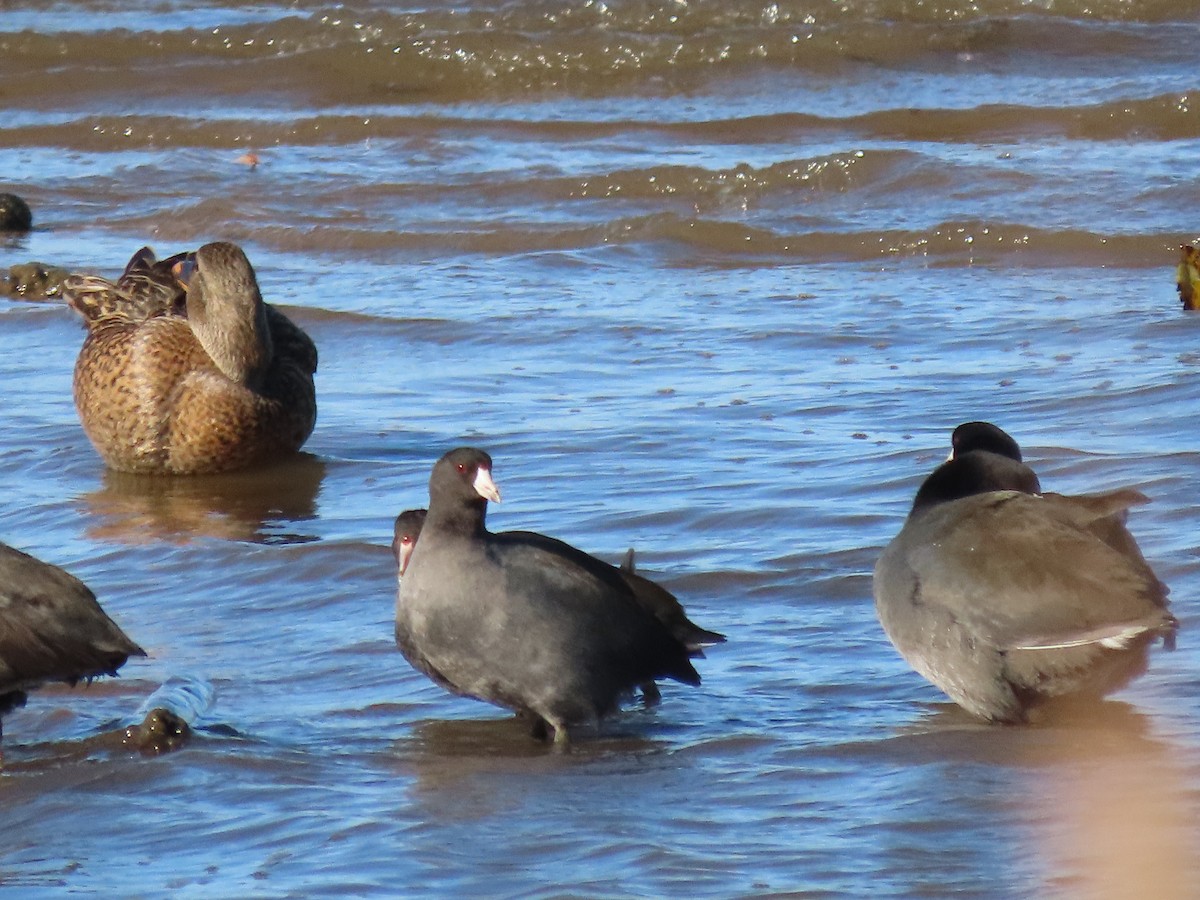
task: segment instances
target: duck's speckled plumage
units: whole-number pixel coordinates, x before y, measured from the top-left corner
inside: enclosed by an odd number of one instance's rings
[[[74,397],[84,430],[108,466],[121,471],[184,474],[227,471],[269,461],[299,450],[315,426],[316,406],[313,375],[317,367],[317,349],[309,337],[285,315],[262,301],[253,269],[241,249],[230,243],[216,243],[158,262],[147,248],[137,252],[116,284],[95,276],[73,276],[63,287],[68,301],[83,317],[89,331],[75,366]],[[176,276],[179,266],[193,269],[186,288]]]

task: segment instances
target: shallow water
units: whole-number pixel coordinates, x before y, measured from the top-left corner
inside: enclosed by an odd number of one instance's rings
[[[0,796],[0,885],[29,898],[102,889],[108,895],[289,896],[385,894],[1194,897],[1200,792],[1200,644],[1190,634],[1197,593],[1195,401],[1200,319],[1180,313],[1172,284],[1177,245],[1196,239],[1200,116],[1194,74],[1200,7],[1184,2],[612,2],[388,5],[6,2],[0,21],[0,185],[33,205],[35,231],[0,241],[0,267],[33,259],[112,275],[145,242],[165,254],[220,237],[244,243],[265,291],[317,340],[319,422],[302,458],[266,472],[202,479],[136,479],[105,472],[78,426],[70,378],[83,330],[63,305],[0,300],[2,540],[72,570],[151,656],[84,690],[46,689],[6,720]],[[874,619],[869,572],[959,421],[994,419],[1020,439],[1047,489],[1070,492],[1134,485],[1153,498],[1130,522],[1184,621],[1177,652],[1155,654],[1149,674],[1101,708],[1042,728],[988,728],[957,711],[899,660]],[[490,450],[505,497],[490,525],[547,532],[613,561],[635,545],[641,568],[681,596],[695,620],[730,637],[700,662],[701,688],[666,685],[659,709],[629,711],[556,756],[496,709],[447,695],[407,667],[392,643],[391,518],[425,501],[429,468],[441,451],[465,442]],[[149,759],[93,740],[140,717],[144,701],[173,678],[196,686],[196,735],[182,751]]]

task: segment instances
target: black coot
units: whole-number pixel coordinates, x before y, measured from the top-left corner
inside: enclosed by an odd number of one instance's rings
[[[402,512],[397,516],[394,525],[394,535],[392,543],[392,550],[397,562],[399,576],[403,576],[425,520],[427,514],[425,509],[410,509]]]
[[[146,656],[143,650],[130,640],[104,612],[89,588],[65,571],[0,543],[0,716],[25,702],[27,692],[47,682],[60,681],[72,684],[104,675],[114,675],[130,656]]]
[[[911,666],[972,713],[997,722],[1026,722],[1031,709],[1055,697],[1074,695],[1101,696],[1121,687],[1145,670],[1149,648],[1160,636],[1171,647],[1178,622],[1167,610],[1167,588],[1156,578],[1124,524],[1127,508],[1147,499],[1133,489],[1074,497],[1041,493],[1036,474],[1022,463],[1018,444],[994,425],[970,422],[955,432],[953,458],[937,468],[922,485],[902,530],[886,548],[875,569],[874,588],[877,611],[887,635]]]
[[[689,660],[689,648],[640,605],[620,571],[562,542],[533,532],[489,533],[485,527],[486,501],[501,499],[491,476],[491,459],[484,451],[463,447],[445,454],[432,469],[428,513],[402,578],[397,601],[396,636],[398,646],[413,666],[453,692],[491,702],[531,716],[537,733],[552,732],[556,745],[569,743],[568,725],[593,721],[615,710],[621,699],[642,684],[666,677],[695,686],[701,680]]]
[[[688,651],[690,656],[703,658],[705,647],[725,642],[726,638],[723,634],[703,628],[690,620],[678,598],[660,585],[636,572],[635,551],[630,547],[618,571],[632,592],[635,600],[648,612],[655,616]],[[403,577],[428,512],[423,509],[409,509],[399,514],[395,520],[392,550],[397,562],[399,576]],[[518,536],[530,542],[581,560],[583,565],[604,565],[601,561],[560,541],[532,532],[505,532],[501,534],[506,540]],[[661,699],[661,694],[652,680],[639,685],[646,705],[653,705]]]
[[[678,598],[660,585],[636,572],[635,551],[629,548],[618,570],[640,605],[662,622],[678,640],[682,642],[693,656],[703,657],[703,648],[727,641],[725,635],[703,628],[690,620]],[[395,518],[392,551],[397,563],[399,576],[403,576],[427,515],[426,509],[410,509],[402,512]],[[541,542],[546,546],[601,562],[564,543],[533,532],[504,532],[509,537],[520,535],[532,542]]]

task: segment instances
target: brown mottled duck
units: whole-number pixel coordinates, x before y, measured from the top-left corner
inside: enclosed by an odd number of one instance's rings
[[[68,303],[83,316],[88,332],[75,367],[74,398],[84,430],[107,465],[115,470],[145,473],[192,474],[227,471],[269,462],[298,451],[315,427],[316,405],[313,375],[317,367],[317,350],[309,336],[285,315],[263,301],[254,271],[244,252],[233,243],[208,243],[195,252],[158,261],[147,247],[136,253],[116,283],[97,276],[72,276],[63,286]]]

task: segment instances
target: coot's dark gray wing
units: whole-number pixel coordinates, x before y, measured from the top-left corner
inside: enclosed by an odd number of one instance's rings
[[[114,675],[130,656],[145,656],[144,651],[129,639],[103,611],[92,592],[80,581],[65,571],[0,543],[0,693],[9,690],[25,690],[47,681],[75,682],[103,675]]]
[[[681,603],[675,595],[658,584],[636,572],[634,550],[629,548],[619,570],[641,605],[655,615],[677,639],[683,642],[693,656],[703,658],[703,646],[726,642],[726,637],[722,634],[700,627],[689,619]]]
[[[1141,556],[1116,549],[1080,522],[1081,511],[1066,498],[1047,499],[1029,494],[1002,492],[978,495],[938,506],[906,525],[897,540],[916,589],[915,603],[943,608],[980,641],[1001,650],[1055,648],[1093,642],[1118,647],[1136,633],[1173,627],[1174,620],[1165,610],[1165,590]]]
[[[587,646],[586,651],[596,655],[597,671],[607,671],[633,685],[664,676],[695,686],[701,680],[688,658],[688,650],[661,622],[639,604],[619,570],[559,540],[531,532],[505,532],[489,536],[488,551],[504,572],[506,592],[522,596],[529,609],[538,611],[529,627],[537,628],[536,619],[557,623],[553,627],[570,627]]]

